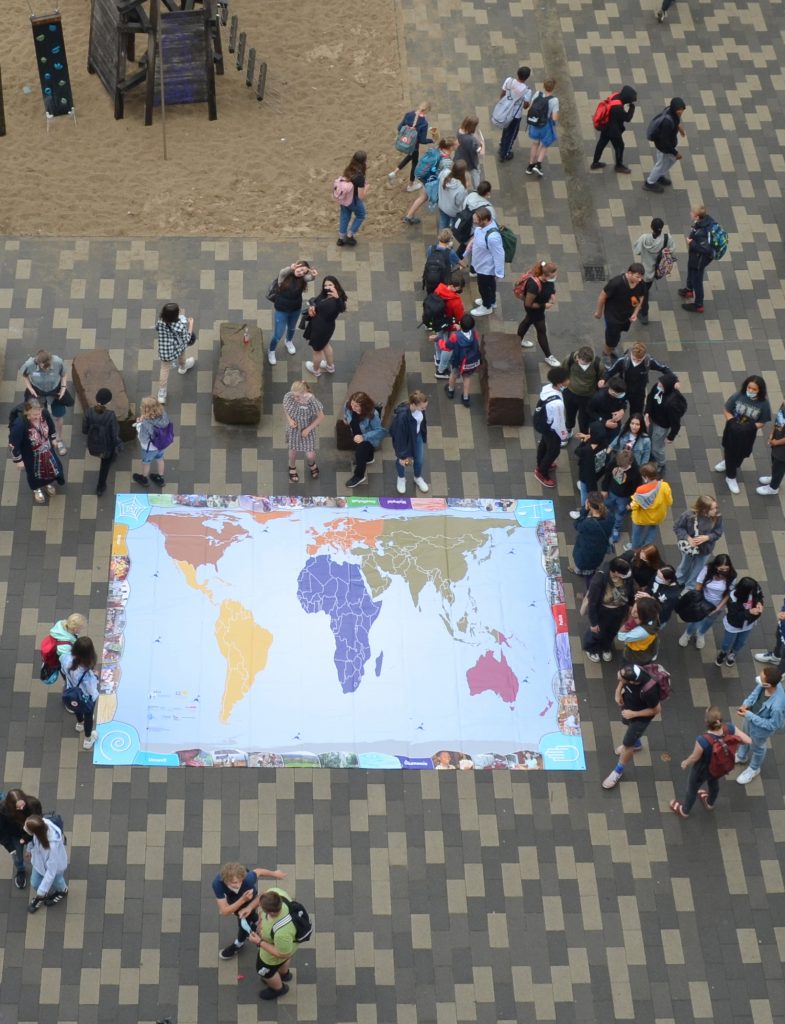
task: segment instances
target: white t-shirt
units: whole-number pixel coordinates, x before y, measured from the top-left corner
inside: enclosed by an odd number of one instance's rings
[[[502,85],[502,89],[510,93],[515,100],[521,102],[521,110],[524,103],[530,102],[532,95],[532,91],[526,83],[522,83],[515,77],[508,77]],[[517,116],[522,116],[520,110]]]
[[[419,434],[424,415],[423,411],[417,410],[412,412],[412,416],[415,421],[417,425],[417,433]]]
[[[707,568],[703,567],[695,582],[703,585],[702,593],[706,600],[716,607],[724,597],[728,589],[728,585],[727,580],[714,578],[706,583]]]

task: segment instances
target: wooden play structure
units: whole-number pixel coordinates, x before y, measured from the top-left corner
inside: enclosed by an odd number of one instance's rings
[[[145,85],[145,125],[152,125],[154,108],[161,104],[161,82],[165,105],[206,102],[210,121],[217,118],[215,75],[224,73],[219,20],[214,0],[91,0],[90,36],[88,54],[88,71],[97,75],[114,100],[115,119],[123,118],[125,96],[131,89]]]

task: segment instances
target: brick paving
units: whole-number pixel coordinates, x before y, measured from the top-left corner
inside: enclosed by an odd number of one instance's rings
[[[390,1023],[628,1020],[684,1024],[723,1016],[737,1023],[785,1020],[783,739],[777,738],[760,777],[745,789],[726,780],[717,812],[678,822],[666,808],[708,701],[732,708],[753,685],[750,651],[730,670],[713,666],[714,645],[681,651],[672,625],[662,641],[662,660],[674,669],[676,695],[649,731],[646,748],[615,793],[599,788],[622,732],[612,706],[612,672],[580,656],[580,618],[571,611],[571,633],[588,766],[585,774],[251,771],[94,770],[55,699],[31,676],[35,643],[54,619],[74,609],[88,613],[92,636],[103,631],[112,501],[94,496],[95,467],[70,419],[67,491],[47,508],[32,508],[26,485],[6,462],[0,495],[0,583],[4,685],[0,691],[5,786],[21,784],[64,814],[72,848],[68,902],[29,918],[24,893],[0,886],[0,1022],[32,1024],[153,1021],[168,1016],[180,1024],[263,1020]],[[673,279],[656,296],[650,327],[633,330],[680,373],[692,404],[669,469],[677,513],[700,492],[719,494],[728,548],[736,564],[762,581],[770,603],[750,647],[767,647],[782,590],[782,503],[754,495],[755,478],[768,464],[762,443],[741,472],[742,494],[733,498],[710,468],[718,458],[722,402],[747,372],[762,371],[776,405],[784,359],[785,296],[778,271],[782,102],[778,91],[784,54],[777,3],[676,3],[662,27],[648,10],[586,0],[556,0],[588,164],[594,139],[589,120],[596,98],[623,81],[638,87],[643,107],[627,137],[632,176],[588,175],[609,270],[618,273],[631,260],[631,240],[658,213],[676,236],[686,233],[690,204],[702,198],[731,234],[731,253],[709,271],[705,319],[682,314]],[[249,319],[269,334],[272,316],[262,294],[278,267],[301,255],[342,279],[352,303],[336,334],[337,374],[314,385],[330,416],[322,434],[320,492],[339,492],[351,469],[345,454],[334,451],[331,426],[357,358],[366,345],[403,347],[409,384],[432,394],[426,474],[436,494],[537,497],[531,428],[486,428],[478,401],[469,412],[448,402],[433,378],[414,291],[428,232],[338,251],[332,239],[290,244],[250,240],[0,240],[0,340],[6,353],[0,398],[6,410],[18,398],[17,369],[42,344],[70,359],[81,349],[108,346],[135,399],[152,390],[154,311],[173,294],[198,319],[198,369],[171,382],[169,407],[179,428],[167,491],[288,493],[280,400],[290,379],[303,373],[304,345],[268,372],[264,417],[258,429],[220,427],[211,423],[210,390],[220,321]],[[498,82],[525,59],[541,79],[539,53],[518,46],[538,39],[534,0],[499,6],[449,1],[432,8],[407,0],[402,10],[411,97],[432,95],[440,127],[475,109],[486,125]],[[233,931],[217,918],[208,882],[222,860],[287,869],[291,886],[315,914],[317,938],[297,954],[292,992],[276,1006],[259,1007],[250,951],[224,964],[216,956]],[[562,356],[583,339],[600,345],[600,326],[590,318],[598,286],[583,281],[559,149],[552,149],[542,183],[525,178],[521,146],[514,162],[497,167],[490,144],[486,168],[505,218],[522,238],[515,271],[542,254],[559,264],[559,305],[549,320],[552,348]],[[643,124],[674,93],[686,98],[688,143],[672,189],[658,200],[639,189],[651,159]],[[574,475],[562,457],[556,499],[562,555],[570,549]],[[389,451],[369,469],[368,494],[391,492],[395,476]],[[507,287],[495,325],[513,331],[519,311]],[[533,396],[545,370],[534,349],[526,352],[527,390]],[[131,490],[131,450],[122,455],[113,480],[117,490]],[[663,529],[664,549],[675,559],[672,533]]]

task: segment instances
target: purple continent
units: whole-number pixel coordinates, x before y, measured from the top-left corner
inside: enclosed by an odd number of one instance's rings
[[[365,667],[371,655],[369,636],[370,628],[381,610],[382,602],[373,602],[357,564],[337,563],[325,555],[309,558],[298,578],[298,598],[305,613],[325,612],[330,617],[330,627],[336,642],[334,661],[342,690],[346,693],[354,692],[361,683]]]

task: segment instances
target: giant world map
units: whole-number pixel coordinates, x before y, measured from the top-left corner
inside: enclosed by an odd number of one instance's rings
[[[514,500],[371,499],[121,495],[116,498],[95,759],[98,764],[296,766],[463,769],[582,769],[584,764],[551,502]]]

